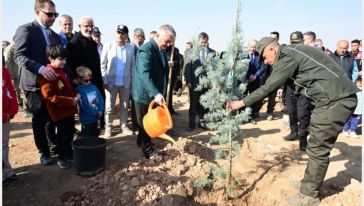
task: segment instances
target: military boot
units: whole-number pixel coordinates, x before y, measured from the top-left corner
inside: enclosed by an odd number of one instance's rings
[[[290,134],[284,137],[283,136],[284,140],[289,141],[293,141],[298,139],[298,133],[296,132],[291,132]]]
[[[302,151],[306,151],[307,143],[307,136],[305,135],[301,135],[299,139],[299,149]]]
[[[300,194],[287,198],[287,200],[288,204],[292,206],[318,206],[320,203],[320,201],[318,197],[313,197],[307,196],[301,193],[298,193]]]

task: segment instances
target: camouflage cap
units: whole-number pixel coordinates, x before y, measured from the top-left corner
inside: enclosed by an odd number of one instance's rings
[[[263,54],[263,50],[264,50],[266,46],[275,41],[275,39],[270,37],[264,37],[262,38],[258,41],[258,42],[256,47],[258,52],[260,56],[261,58]]]
[[[290,42],[293,43],[299,43],[303,42],[304,38],[303,37],[303,33],[299,31],[294,31],[296,32],[292,32],[290,35]]]

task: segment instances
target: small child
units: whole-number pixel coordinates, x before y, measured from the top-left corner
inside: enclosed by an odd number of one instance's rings
[[[3,175],[2,177],[3,183],[7,181],[14,181],[18,180],[16,173],[12,169],[11,165],[9,161],[9,147],[10,125],[10,121],[15,115],[18,111],[18,104],[14,87],[9,73],[3,64],[2,66],[2,99],[3,103],[2,108],[2,138],[2,162],[3,168],[2,166]]]
[[[77,104],[80,99],[80,96],[76,96],[76,92],[73,87],[70,80],[63,69],[65,67],[67,56],[66,50],[61,45],[52,45],[47,47],[46,54],[50,62],[46,67],[52,68],[58,76],[56,80],[51,81],[46,79],[42,76],[40,76],[39,80],[42,96],[44,97],[49,115],[56,128],[56,136],[58,152],[58,166],[63,169],[69,168],[71,166],[72,152],[71,142],[73,141],[75,124],[74,115],[77,111]]]
[[[104,107],[105,107],[103,98],[100,93],[96,86],[91,83],[92,77],[92,72],[88,67],[81,66],[76,69],[79,85],[77,88],[77,90],[81,96],[81,100],[79,104],[80,121],[82,126],[81,133],[81,137],[99,137],[100,133],[98,126],[98,121],[102,115],[104,111]]]
[[[362,81],[360,78],[355,81],[355,85],[360,89],[360,91],[356,93],[358,102],[357,101],[357,106],[353,114],[348,121],[349,122],[346,122],[344,126],[343,131],[344,136],[349,137],[359,137],[359,136],[356,132],[358,123],[360,122],[362,115]]]

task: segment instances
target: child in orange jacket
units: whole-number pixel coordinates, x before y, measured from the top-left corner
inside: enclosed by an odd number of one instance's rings
[[[57,130],[56,139],[57,137],[58,159],[58,166],[63,169],[71,167],[72,151],[71,143],[74,135],[74,128],[75,124],[74,115],[77,111],[77,104],[80,99],[76,94],[70,79],[66,74],[64,70],[66,64],[67,54],[66,50],[60,45],[47,46],[46,54],[50,62],[46,67],[52,68],[58,76],[56,80],[52,81],[47,80],[41,75],[39,81],[42,95],[45,100],[47,109],[51,119],[55,124]]]

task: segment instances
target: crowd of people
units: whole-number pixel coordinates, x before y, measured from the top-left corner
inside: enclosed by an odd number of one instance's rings
[[[123,24],[115,25],[115,39],[102,45],[101,40],[101,32],[90,16],[82,16],[79,20],[79,32],[73,32],[73,18],[69,15],[64,14],[59,17],[61,31],[57,33],[51,29],[58,16],[54,2],[50,0],[36,0],[34,8],[36,20],[18,27],[11,43],[3,42],[3,180],[16,180],[17,178],[10,165],[8,144],[10,131],[10,121],[18,111],[18,104],[32,119],[32,127],[35,144],[40,154],[40,164],[45,165],[52,165],[56,159],[52,155],[57,154],[57,165],[63,169],[71,167],[73,156],[71,145],[75,134],[80,133],[80,138],[99,138],[102,130],[106,139],[115,136],[113,125],[113,113],[119,114],[121,132],[126,135],[137,134],[137,143],[146,158],[161,154],[154,146],[143,126],[143,117],[147,114],[149,104],[153,99],[157,105],[166,104],[173,115],[179,115],[173,108],[173,91],[180,94],[187,86],[189,95],[189,123],[186,127],[186,133],[196,129],[196,114],[199,117],[197,127],[207,129],[204,117],[207,111],[199,101],[205,90],[195,91],[202,73],[196,76],[195,70],[206,65],[206,58],[222,58],[224,52],[219,53],[209,47],[209,35],[202,31],[198,37],[198,46],[187,41],[184,55],[180,54],[178,49],[173,46],[176,36],[176,30],[170,25],[166,24],[149,33],[149,41],[145,42],[146,37],[143,28],[136,28],[131,39],[128,26]],[[247,106],[253,108],[249,122],[256,124],[263,104],[263,99],[267,96],[267,120],[275,120],[274,111],[277,96],[282,109],[289,115],[290,134],[283,138],[288,141],[299,140],[299,150],[307,152],[309,159],[298,200],[317,204],[318,190],[322,183],[329,163],[329,154],[340,132],[349,137],[357,137],[357,126],[361,119],[361,94],[362,62],[361,41],[356,39],[351,41],[351,49],[349,53],[349,41],[340,39],[334,52],[324,47],[322,39],[316,39],[316,34],[311,31],[303,33],[299,31],[292,32],[290,36],[290,45],[279,44],[279,32],[274,31],[259,41],[253,39],[248,41],[245,59],[249,59],[249,69],[246,76],[247,91],[245,99],[238,101],[228,102],[226,107],[229,111],[243,108]],[[75,128],[76,115],[81,125],[81,132]],[[192,47],[197,47],[199,52],[198,56],[192,55]],[[168,84],[168,74],[172,71],[171,84]],[[120,107],[116,107],[116,97],[119,97]],[[130,111],[130,124],[128,120],[128,111]]]

